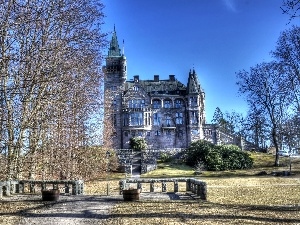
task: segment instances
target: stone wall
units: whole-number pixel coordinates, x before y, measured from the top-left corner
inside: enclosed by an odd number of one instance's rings
[[[160,159],[162,153],[166,153],[167,154],[171,157],[175,159],[181,159],[184,154],[185,150],[186,149],[178,148],[166,148],[164,149],[149,149],[141,151],[141,172],[142,174],[156,169],[157,167],[157,160]],[[130,173],[130,165],[132,165],[132,161],[134,156],[134,151],[131,149],[117,149],[116,151],[115,149],[117,156],[118,156],[120,165],[122,169],[122,172]]]

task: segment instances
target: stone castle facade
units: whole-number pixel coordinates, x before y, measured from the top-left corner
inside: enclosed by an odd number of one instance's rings
[[[131,137],[141,137],[145,138],[149,148],[155,149],[170,148],[187,148],[191,142],[201,139],[206,139],[216,144],[234,142],[233,137],[223,134],[213,124],[206,124],[205,113],[205,93],[199,81],[195,69],[189,71],[186,85],[177,80],[175,75],[169,75],[168,79],[161,79],[159,75],[154,75],[153,79],[149,80],[141,80],[138,75],[133,76],[133,80],[127,80],[127,63],[125,55],[121,52],[117,38],[116,30],[114,30],[106,59],[106,64],[103,68],[105,79],[104,85],[105,97],[105,113],[110,115],[114,132],[112,136],[112,141],[115,149],[124,149],[129,148],[129,141]],[[221,137],[225,137],[224,141]]]

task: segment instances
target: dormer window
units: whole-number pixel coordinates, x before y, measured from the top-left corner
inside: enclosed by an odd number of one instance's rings
[[[139,89],[139,87],[138,86],[134,86],[133,89],[134,91],[138,91]]]

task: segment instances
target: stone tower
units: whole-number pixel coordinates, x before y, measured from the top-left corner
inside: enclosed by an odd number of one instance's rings
[[[104,76],[104,89],[105,93],[104,97],[105,101],[105,119],[108,119],[112,122],[106,123],[108,127],[103,128],[106,130],[113,127],[113,131],[111,133],[108,138],[112,138],[109,141],[113,143],[113,148],[122,148],[122,140],[117,137],[122,137],[122,125],[121,121],[122,113],[122,94],[124,90],[125,84],[127,77],[127,62],[123,52],[122,55],[120,50],[116,32],[115,28],[114,26],[114,30],[106,59],[106,64],[103,68]]]
[[[192,70],[194,71],[190,71],[189,74],[187,86],[187,95],[186,99],[187,105],[187,115],[188,121],[187,126],[188,136],[188,143],[204,138],[203,130],[203,126],[205,123],[205,95],[203,90],[200,85],[197,75],[194,69]]]

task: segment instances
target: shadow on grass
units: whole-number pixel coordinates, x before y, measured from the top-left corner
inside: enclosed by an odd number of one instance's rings
[[[242,220],[247,220],[265,223],[270,222],[278,224],[283,222],[288,223],[300,223],[300,218],[292,218],[289,213],[299,213],[299,206],[276,206],[254,205],[224,204],[192,200],[176,201],[172,200],[179,200],[171,193],[167,193],[171,200],[159,201],[151,201],[123,202],[120,196],[114,197],[85,196],[74,198],[70,197],[66,199],[55,202],[46,202],[38,201],[43,204],[26,209],[17,211],[16,213],[0,213],[0,216],[11,215],[18,216],[25,218],[34,218],[38,217],[51,218],[61,218],[96,219],[100,220],[105,219],[130,218],[137,219],[139,218],[144,219],[157,217],[158,218],[174,219],[178,218],[183,221],[188,219],[195,220],[218,220],[222,219],[223,221]],[[179,206],[187,209],[190,207],[196,207],[198,212],[189,213],[188,210],[178,211],[177,210]],[[125,213],[119,213],[114,209],[110,215],[108,212],[116,204]],[[269,213],[278,213],[283,212],[285,216],[275,218]],[[136,208],[147,208],[147,210],[143,212],[137,210],[133,213],[129,213]],[[168,211],[167,203],[172,203],[174,211]],[[205,212],[205,209],[212,212]],[[233,211],[239,212],[234,214]],[[227,214],[225,210],[229,210]],[[32,202],[39,202],[35,200]],[[166,206],[162,208],[161,205]],[[69,210],[63,210],[67,208]]]
[[[145,219],[145,222],[149,218],[165,218],[170,219],[179,218],[183,221],[189,220],[209,220],[216,221],[220,220],[225,221],[229,223],[235,220],[239,220],[239,222],[243,222],[240,220],[255,221],[261,223],[269,223],[271,222],[276,224],[287,223],[300,223],[300,218],[291,218],[288,214],[288,212],[299,212],[298,206],[291,207],[289,206],[280,206],[248,205],[234,205],[218,204],[209,202],[205,202],[201,201],[199,204],[197,213],[179,212],[175,206],[173,211],[165,211],[158,206],[158,207],[154,206],[157,204],[161,204],[161,202],[151,202],[151,205],[142,204],[148,202],[141,202],[137,207],[148,208],[142,212],[137,212],[134,214],[126,213],[126,206],[124,203],[123,210],[125,209],[125,213],[118,213],[116,212],[111,215],[112,218],[122,218]],[[282,212],[286,213],[286,217],[278,217],[276,218],[272,215],[267,215],[265,214],[269,212]],[[182,205],[186,208],[195,207],[195,205],[191,205],[188,201],[183,201]],[[241,215],[232,213],[232,210],[240,211],[240,212],[244,211],[245,215]],[[215,212],[204,213],[205,209],[216,209]],[[173,203],[169,201],[165,201],[164,204],[167,209],[167,203]],[[156,208],[160,208],[161,212],[155,212]],[[265,215],[260,212],[255,215],[255,211],[262,211]],[[231,211],[224,213],[224,208]],[[252,212],[247,214],[247,211]]]

